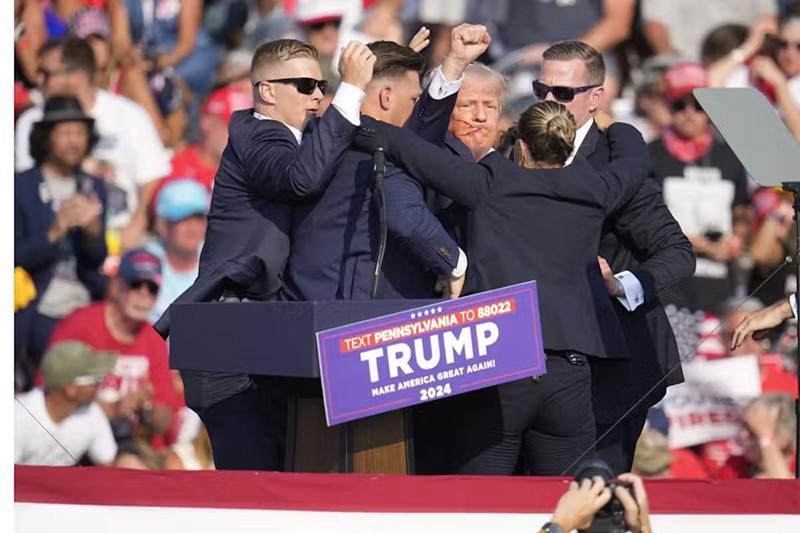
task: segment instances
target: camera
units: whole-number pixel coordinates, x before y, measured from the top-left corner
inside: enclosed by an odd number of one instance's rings
[[[620,486],[629,491],[635,501],[633,489],[630,484],[617,481],[609,466],[605,461],[598,459],[590,459],[582,463],[576,470],[575,481],[580,484],[585,479],[591,479],[598,476],[604,480],[606,486],[613,493],[610,501],[596,513],[589,528],[581,531],[587,533],[624,533],[628,529],[625,522],[625,509],[614,493],[615,487]]]

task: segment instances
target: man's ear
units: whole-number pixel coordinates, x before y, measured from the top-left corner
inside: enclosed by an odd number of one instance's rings
[[[391,109],[393,99],[392,88],[390,85],[385,85],[380,89],[379,94],[379,102],[382,110],[387,111]]]
[[[257,94],[260,99],[266,103],[273,105],[276,103],[275,93],[274,93],[272,85],[268,82],[260,82],[257,87]]]
[[[592,114],[600,107],[603,102],[605,98],[605,88],[603,86],[592,89],[589,96],[589,110]]]

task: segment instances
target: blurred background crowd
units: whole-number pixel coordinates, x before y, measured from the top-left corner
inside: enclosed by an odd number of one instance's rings
[[[337,52],[351,39],[405,42],[423,25],[431,30],[431,43],[423,52],[430,67],[436,67],[447,51],[451,27],[465,21],[487,25],[493,40],[482,62],[509,78],[501,118],[485,128],[497,138],[535,98],[531,88],[545,49],[555,41],[577,38],[602,51],[607,67],[606,106],[615,118],[636,125],[650,144],[653,167],[668,206],[692,242],[698,258],[696,276],[662,296],[687,366],[747,356],[757,385],[736,396],[724,439],[710,432],[679,443],[669,431],[680,417],[668,398],[655,408],[640,442],[634,472],[646,477],[781,477],[794,470],[797,343],[793,320],[767,338],[729,351],[730,333],[743,316],[794,292],[797,280],[785,257],[796,252],[792,199],[779,189],[759,188],[716,132],[690,91],[700,87],[755,87],[765,95],[795,137],[800,141],[800,2],[780,0],[60,0],[15,0],[15,386],[19,416],[39,420],[22,425],[32,455],[17,455],[17,462],[109,464],[142,468],[213,468],[209,444],[199,419],[183,403],[180,377],[168,368],[166,346],[148,325],[195,279],[216,169],[227,141],[227,124],[234,111],[252,107],[252,89],[248,74],[253,50],[265,41],[287,37],[302,39],[319,49],[324,74],[335,93]],[[102,384],[78,379],[94,373],[93,358],[103,351],[118,354]],[[83,442],[83,458],[60,452],[53,436],[64,442]],[[758,443],[776,438],[782,457],[761,457]],[[695,407],[709,399],[693,397]]]

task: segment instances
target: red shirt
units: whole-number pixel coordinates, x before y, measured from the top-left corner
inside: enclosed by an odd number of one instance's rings
[[[99,302],[77,310],[60,321],[56,326],[50,340],[50,345],[66,340],[75,340],[82,341],[97,351],[111,351],[118,354],[118,361],[112,374],[108,375],[98,391],[98,399],[112,403],[138,386],[140,379],[148,376],[154,390],[153,403],[173,407],[178,403],[169,368],[166,342],[147,324],[141,328],[132,344],[124,344],[113,338],[106,325],[104,314],[105,302]]]
[[[797,375],[784,370],[782,363],[782,357],[778,354],[765,354],[759,360],[762,389],[762,393],[777,393],[788,394],[797,400],[798,394],[798,386]]]

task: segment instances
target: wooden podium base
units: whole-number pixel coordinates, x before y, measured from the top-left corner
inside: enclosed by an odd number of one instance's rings
[[[319,398],[297,397],[290,408],[287,443],[287,470],[296,472],[409,474],[414,472],[410,414],[405,410],[399,410],[332,427],[326,425],[323,400]]]

